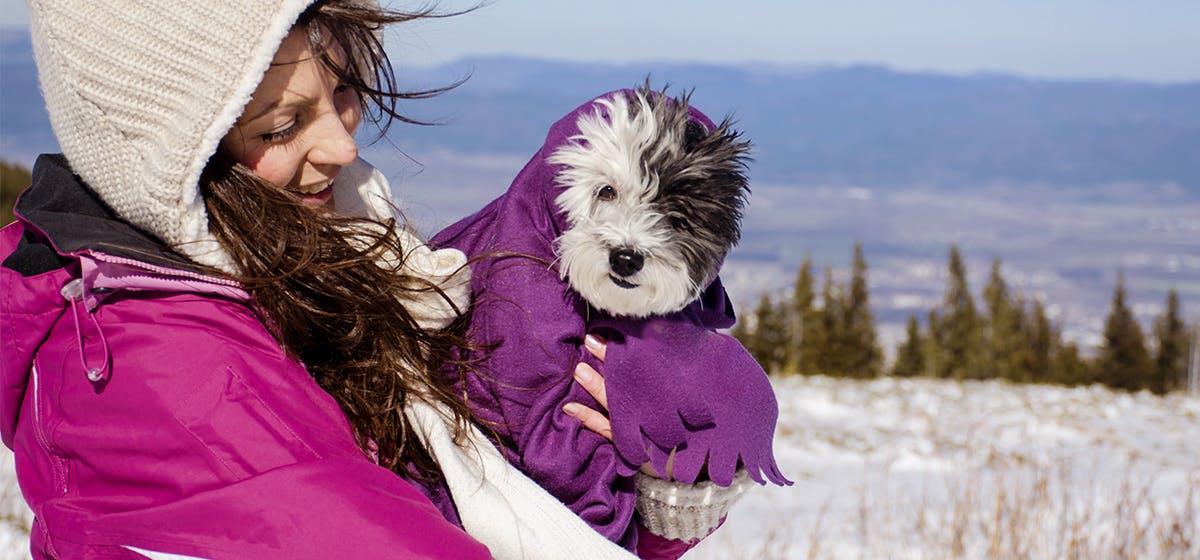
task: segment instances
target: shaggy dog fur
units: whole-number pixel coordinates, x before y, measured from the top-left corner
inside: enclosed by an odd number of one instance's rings
[[[566,213],[570,228],[558,240],[562,276],[594,307],[619,316],[645,317],[678,311],[697,298],[716,276],[721,262],[740,237],[740,223],[748,190],[745,172],[749,142],[740,141],[728,118],[711,131],[689,118],[687,95],[678,101],[644,87],[634,95],[599,100],[597,105],[607,108],[608,120],[598,111],[580,120],[578,141],[558,149],[547,161],[563,166],[557,179],[566,189],[555,201]]]

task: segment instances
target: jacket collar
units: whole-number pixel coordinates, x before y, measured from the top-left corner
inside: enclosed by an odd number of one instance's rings
[[[145,263],[157,268],[174,269],[195,274],[212,274],[212,272],[189,260],[152,235],[121,220],[73,173],[63,154],[42,154],[34,164],[32,185],[18,199],[14,211],[32,229],[42,235],[59,256],[77,257],[90,253],[98,253]],[[21,251],[37,250],[26,243],[4,262],[8,268],[16,268],[13,263],[23,263]],[[17,270],[27,276],[41,271]]]

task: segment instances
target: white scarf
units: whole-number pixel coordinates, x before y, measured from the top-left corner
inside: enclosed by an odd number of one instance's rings
[[[510,464],[476,427],[470,425],[467,446],[455,445],[449,423],[452,416],[444,405],[433,406],[416,397],[405,409],[405,414],[426,449],[440,466],[465,531],[488,548],[496,560],[567,558],[575,560],[631,559],[635,556],[602,536],[554,497]],[[464,311],[470,300],[469,274],[464,254],[454,249],[433,250],[401,225],[397,229],[406,252],[402,262],[408,273],[438,285],[451,301],[428,292],[406,294],[405,304],[421,327],[429,329],[443,328],[456,316],[454,307]],[[363,160],[340,170],[334,192],[334,206],[340,213],[381,219],[392,216],[390,189],[383,175]]]
[[[575,560],[632,559],[634,555],[603,537],[563,504],[510,464],[476,427],[470,426],[467,447],[454,444],[446,409],[439,405],[437,409],[418,399],[414,399],[404,412],[425,446],[440,466],[464,527],[469,534],[487,546],[497,560],[568,558]]]

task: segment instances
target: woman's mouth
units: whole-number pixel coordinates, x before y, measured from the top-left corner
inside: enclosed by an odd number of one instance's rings
[[[331,201],[333,193],[332,181],[320,185],[316,185],[304,191],[294,191],[304,206],[314,208],[325,206]]]

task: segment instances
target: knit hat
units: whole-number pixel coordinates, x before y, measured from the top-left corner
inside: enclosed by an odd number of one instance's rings
[[[198,184],[202,170],[253,94],[285,36],[304,9],[315,0],[29,0],[30,25],[40,82],[54,132],[71,167],[119,217],[159,237],[198,262],[235,273],[235,267],[209,231],[207,214]]]

